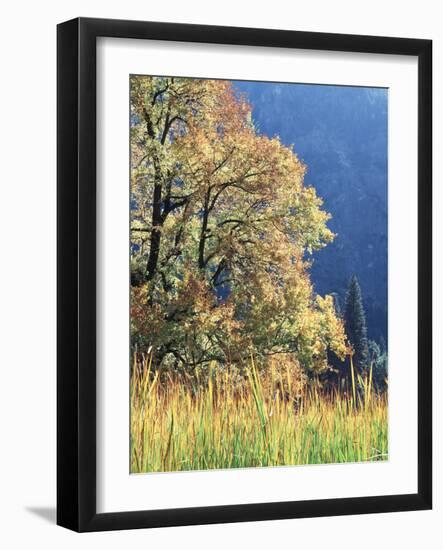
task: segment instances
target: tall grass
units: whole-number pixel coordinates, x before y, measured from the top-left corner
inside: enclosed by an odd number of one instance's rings
[[[238,376],[229,369],[210,368],[202,382],[198,375],[191,377],[181,374],[152,372],[151,358],[136,358],[131,379],[131,472],[137,473],[287,465],[315,464],[385,460],[388,450],[387,397],[372,392],[372,379],[356,380],[352,371],[352,388],[348,395],[337,391],[324,393],[316,386],[307,386],[301,391],[299,381],[294,379],[289,369],[271,368],[260,374],[252,358],[245,377],[239,381]],[[355,388],[358,381],[359,391]]]

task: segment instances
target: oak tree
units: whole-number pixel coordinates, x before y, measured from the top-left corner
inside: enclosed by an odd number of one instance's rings
[[[332,241],[334,236],[327,226],[328,217],[314,188],[304,185],[305,167],[291,147],[284,146],[278,138],[261,135],[253,125],[250,106],[228,81],[140,76],[132,76],[131,83],[131,323],[133,345],[142,350],[153,349],[156,363],[191,369],[214,360],[223,365],[243,362],[251,351],[265,363],[268,357],[295,359],[307,371],[324,369],[329,349],[341,357],[345,352],[345,340],[342,322],[337,318],[332,297],[315,295],[309,276],[310,255]]]

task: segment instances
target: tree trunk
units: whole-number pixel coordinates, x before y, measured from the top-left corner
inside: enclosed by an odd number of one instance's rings
[[[152,221],[152,226],[150,240],[150,250],[147,265],[147,280],[149,281],[153,279],[156,272],[160,249],[162,219],[161,210],[161,203],[162,187],[159,167],[157,165],[155,169],[156,172],[153,198]]]
[[[205,246],[207,235],[206,235],[208,223],[209,211],[210,191],[208,190],[205,200],[204,207],[202,223],[199,245],[199,268],[202,270],[205,266],[205,260],[204,256]]]

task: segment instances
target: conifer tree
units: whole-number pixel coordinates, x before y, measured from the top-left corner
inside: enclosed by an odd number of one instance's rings
[[[353,359],[353,363],[358,372],[362,372],[367,367],[369,358],[366,319],[362,298],[361,289],[356,276],[353,275],[350,281],[346,297],[344,318],[346,334],[349,341],[354,351]]]

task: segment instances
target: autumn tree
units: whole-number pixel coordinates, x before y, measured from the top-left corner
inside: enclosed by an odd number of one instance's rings
[[[250,106],[227,81],[133,76],[131,80],[131,263],[132,296],[131,301],[132,343],[139,349],[153,348],[156,362],[190,369],[213,360],[221,364],[242,363],[251,350],[265,362],[271,356],[295,359],[307,370],[321,370],[326,366],[328,349],[342,356],[345,350],[343,325],[335,313],[332,297],[315,295],[309,277],[309,255],[332,241],[334,236],[326,225],[329,215],[321,209],[322,202],[313,188],[304,185],[305,167],[291,148],[284,146],[277,137],[271,138],[259,134],[253,126]]]

